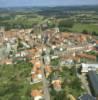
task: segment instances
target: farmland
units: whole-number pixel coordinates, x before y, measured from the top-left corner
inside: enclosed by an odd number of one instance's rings
[[[83,30],[87,30],[89,32],[94,32],[94,31],[98,33],[98,25],[92,24],[85,24],[78,23],[74,24],[74,25],[71,30],[75,32],[82,32]]]
[[[40,7],[18,8],[10,8],[0,9],[0,26],[4,26],[6,29],[19,28],[33,28],[33,26],[38,25],[40,23],[46,21],[44,20],[48,20],[44,23],[47,24],[48,28],[54,27],[58,25],[59,27],[59,23],[62,21],[66,24],[64,27],[63,25],[63,29],[60,30],[63,31],[61,30],[65,31],[82,32],[83,30],[87,30],[89,32],[97,32],[98,34],[98,7],[96,6],[87,6],[89,7],[83,6],[79,6],[81,7]],[[71,21],[72,25],[73,23],[72,27],[66,27],[67,23],[68,25]],[[61,27],[62,28],[62,25]]]

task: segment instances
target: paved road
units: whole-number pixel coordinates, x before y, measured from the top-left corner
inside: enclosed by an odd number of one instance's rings
[[[43,80],[42,82],[43,82],[44,95],[45,100],[50,100],[50,96],[47,84],[47,81],[44,73],[44,69],[45,65],[43,64],[43,60],[41,58],[42,64],[41,68]]]

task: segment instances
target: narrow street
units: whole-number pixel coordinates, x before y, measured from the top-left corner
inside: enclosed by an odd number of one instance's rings
[[[46,100],[50,100],[50,94],[48,88],[47,82],[44,71],[45,66],[43,61],[43,57],[44,56],[40,55],[40,59],[41,63],[42,67],[41,65],[42,77],[43,87],[44,95],[44,99]],[[41,46],[42,46],[42,50],[43,52],[43,47],[44,45],[43,40]]]
[[[44,66],[43,63],[41,67],[42,73],[43,81],[42,79],[43,84],[44,96],[45,100],[50,100],[50,96],[47,84],[47,82],[44,72]]]

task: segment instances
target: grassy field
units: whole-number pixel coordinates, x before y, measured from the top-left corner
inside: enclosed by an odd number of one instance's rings
[[[10,14],[6,16],[5,14],[3,18],[2,16],[3,16],[1,13],[0,18],[0,26],[5,26],[5,28],[10,29],[19,27],[24,28],[29,28],[34,27],[32,26],[38,24],[43,21],[43,16],[37,15],[38,14],[33,14],[33,13],[29,15],[24,13],[23,15],[17,14],[16,14],[11,17],[11,15]]]
[[[14,97],[14,100],[31,100],[30,97],[31,89],[32,89],[29,81],[27,80],[30,76],[30,74],[32,66],[30,63],[25,62],[21,62],[21,63],[13,65],[5,65],[1,66],[0,64],[0,100],[13,100]]]
[[[76,25],[75,23],[71,30],[75,32],[82,32],[83,30],[87,30],[89,32],[93,32],[94,31],[98,33],[98,25],[90,24],[83,24],[77,23]]]

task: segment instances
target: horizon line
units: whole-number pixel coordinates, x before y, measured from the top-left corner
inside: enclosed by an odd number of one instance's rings
[[[4,7],[0,7],[0,9],[3,8],[24,8],[29,7],[27,8],[36,7],[73,7],[86,6],[98,6],[98,4],[90,4],[92,5],[86,4],[82,4],[84,5],[54,5],[50,6],[52,5],[47,6],[49,5],[44,5],[34,6],[30,5],[32,6],[27,5],[23,6],[4,6],[6,7],[2,6]]]

